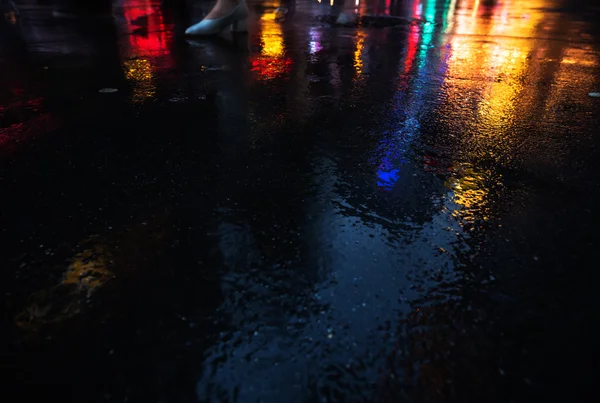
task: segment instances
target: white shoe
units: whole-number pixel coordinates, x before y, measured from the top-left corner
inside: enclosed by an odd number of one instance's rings
[[[188,28],[185,32],[186,35],[201,35],[205,36],[218,34],[228,27],[231,27],[232,32],[247,32],[247,23],[248,9],[244,0],[241,0],[229,15],[218,19],[205,19],[194,25]]]

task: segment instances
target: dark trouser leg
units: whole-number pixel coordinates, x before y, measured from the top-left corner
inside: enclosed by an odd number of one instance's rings
[[[110,17],[112,10],[112,0],[56,0],[53,15],[57,17],[71,18],[100,17]]]

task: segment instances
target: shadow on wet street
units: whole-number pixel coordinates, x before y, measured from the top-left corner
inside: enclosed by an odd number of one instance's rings
[[[2,2],[0,29],[0,292],[0,401],[5,402],[472,402],[591,401],[594,339],[597,311],[594,262],[599,218],[595,208],[600,194],[598,140],[600,117],[600,11],[592,1],[516,0],[248,0],[250,32],[205,39],[183,37],[184,28],[204,17],[212,3],[191,1],[121,0],[114,4],[114,21],[83,22],[53,20],[47,1]]]

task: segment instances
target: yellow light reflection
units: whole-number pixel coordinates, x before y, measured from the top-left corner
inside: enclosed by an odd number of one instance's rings
[[[453,216],[460,218],[464,221],[469,222],[476,219],[485,220],[489,220],[488,208],[486,207],[490,184],[485,182],[495,175],[490,171],[481,172],[471,168],[466,168],[462,170],[460,177],[452,179],[446,183],[446,187],[453,189],[453,196],[452,201],[460,206],[461,209],[453,212]],[[495,182],[500,182],[499,178],[495,178]]]
[[[65,275],[62,283],[66,285],[76,285],[81,291],[85,291],[87,294],[91,293],[94,289],[108,281],[113,275],[107,268],[109,263],[105,252],[100,247],[96,247],[88,249],[75,256]]]
[[[600,67],[600,52],[598,52],[597,45],[591,44],[579,44],[578,46],[565,49],[559,63],[551,62],[557,64],[554,78],[545,102],[544,113],[540,120],[546,124],[560,124],[562,120],[561,115],[570,113],[568,110],[560,105],[568,104],[573,108],[587,108],[586,104],[590,101],[590,97],[580,96],[597,88],[598,70]]]
[[[583,66],[594,66],[598,65],[598,59],[594,57],[589,57],[592,56],[596,56],[591,52],[587,54],[584,53],[577,58],[567,58],[569,57],[563,58],[560,62],[563,64],[571,64]]]
[[[260,42],[261,50],[260,54],[252,55],[250,59],[251,65],[251,71],[258,75],[261,80],[268,80],[287,75],[291,69],[292,61],[290,57],[285,54],[284,40],[281,25],[276,19],[276,11],[269,11],[261,16],[260,33]]]
[[[458,9],[455,15],[455,23],[450,42],[452,53],[448,61],[447,80],[447,98],[463,102],[467,99],[473,99],[477,102],[469,106],[474,109],[473,124],[473,137],[465,144],[463,152],[482,153],[493,158],[510,155],[511,137],[507,131],[518,115],[525,113],[530,106],[523,102],[519,103],[520,96],[525,89],[523,78],[529,68],[528,58],[536,43],[528,38],[533,37],[544,17],[543,13],[534,9],[542,9],[543,1],[518,0],[510,3],[499,3],[485,6],[487,10],[479,12],[485,3],[476,0],[472,2],[458,2]],[[487,219],[485,204],[489,188],[485,184],[482,175],[467,169],[456,173],[456,177],[451,182],[451,187],[454,191],[453,201],[462,207],[459,213],[463,219],[470,220],[474,209],[479,210],[480,218]],[[487,172],[488,182],[500,179],[499,175]],[[507,16],[517,10],[523,14],[510,19]],[[476,158],[481,155],[470,155]]]
[[[32,294],[29,298],[27,307],[14,319],[18,327],[34,330],[45,324],[60,322],[73,317],[83,310],[86,301],[91,295],[93,291],[113,278],[113,273],[107,269],[111,259],[104,248],[98,244],[74,256],[66,270],[60,283]]]
[[[527,55],[530,49],[526,47],[519,49],[516,43],[514,48],[507,48],[500,46],[490,46],[489,65],[489,69],[494,69],[497,73],[493,84],[489,85],[485,95],[484,101],[480,103],[478,113],[483,123],[487,125],[488,130],[499,133],[505,128],[510,121],[514,120],[517,97],[519,93],[523,90],[523,84],[519,79],[523,74],[527,66]]]
[[[356,47],[354,53],[354,66],[357,77],[361,75],[363,71],[364,64],[362,55],[364,47],[364,43],[366,35],[362,30],[358,30],[356,37]]]
[[[261,31],[262,55],[274,57],[283,55],[283,39],[281,25],[276,20],[276,11],[270,11],[261,16]]]
[[[454,24],[455,15],[455,11],[457,0],[451,0],[448,9],[444,23],[445,30],[446,32],[452,29],[452,28]]]
[[[153,79],[152,66],[149,60],[139,58],[141,59],[133,59],[124,61],[125,76],[127,80],[133,84],[132,102],[136,103],[140,103],[155,96],[156,90]]]
[[[472,14],[472,18],[476,18],[477,14],[479,8],[480,0],[476,0],[474,5],[473,8]]]
[[[508,3],[499,5],[492,9],[493,16],[479,19],[476,15],[476,11],[479,6],[479,0],[476,1],[473,7],[473,18],[470,22],[463,11],[458,13],[455,34],[451,41],[453,52],[449,62],[449,76],[476,79],[482,80],[484,94],[484,101],[479,106],[479,115],[489,123],[498,123],[509,116],[514,109],[515,95],[521,91],[523,87],[519,80],[527,66],[527,57],[533,48],[534,42],[527,39],[532,36],[536,28],[543,18],[542,12],[531,13],[527,18],[520,18],[508,23],[501,17],[507,13]],[[493,38],[493,41],[477,41],[469,36],[476,35],[496,36],[501,34],[503,38]],[[523,3],[523,8],[535,7],[531,2],[522,0],[515,3]],[[514,3],[510,7],[518,9],[518,5]]]

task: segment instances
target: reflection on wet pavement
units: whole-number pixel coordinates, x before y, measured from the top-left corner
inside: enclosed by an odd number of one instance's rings
[[[211,4],[180,1],[126,0],[116,2],[114,23],[63,23],[52,20],[45,4],[22,0],[19,15],[7,13],[0,31],[0,164],[2,272],[2,378],[11,401],[309,402],[362,401],[387,402],[516,402],[549,399],[583,401],[590,384],[592,333],[595,306],[592,277],[598,183],[597,129],[600,119],[598,100],[587,95],[600,89],[598,8],[550,0],[252,1],[249,35],[224,34],[218,38],[183,38],[183,29],[206,13]]]
[[[68,319],[80,313],[85,300],[90,298],[93,291],[105,283],[113,276],[106,268],[108,264],[107,257],[101,247],[95,246],[77,254],[69,265],[60,283],[50,288],[35,293],[29,297],[30,303],[23,312],[17,315],[15,322],[19,326],[29,330],[38,330],[41,325]]]

